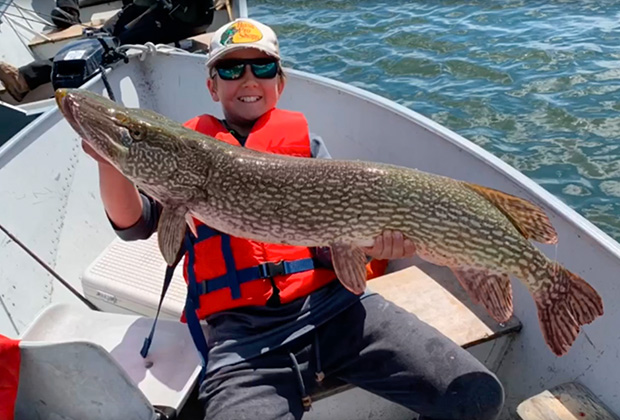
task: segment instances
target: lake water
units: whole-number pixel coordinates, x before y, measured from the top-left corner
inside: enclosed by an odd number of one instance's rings
[[[268,0],[251,2],[250,15],[272,26],[279,35],[285,65],[325,76],[363,88],[398,102],[452,129],[522,171],[615,238],[620,241],[620,38],[620,2],[583,0],[557,1],[514,0],[498,1],[363,1]]]

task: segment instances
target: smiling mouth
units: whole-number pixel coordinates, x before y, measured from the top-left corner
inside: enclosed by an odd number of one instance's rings
[[[258,101],[263,97],[259,96],[242,96],[244,97],[239,97],[238,100],[245,103],[253,103]]]

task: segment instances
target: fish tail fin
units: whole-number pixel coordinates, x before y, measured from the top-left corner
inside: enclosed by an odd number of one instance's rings
[[[589,324],[604,313],[603,306],[603,302],[601,297],[592,286],[579,276],[567,270],[555,262],[555,271],[558,275],[569,279],[570,286],[569,295],[569,305],[577,322],[581,325]]]
[[[550,269],[551,284],[535,293],[534,297],[538,311],[539,321],[546,343],[556,355],[561,356],[567,352],[579,334],[580,326],[591,322],[603,314],[603,303],[600,295],[584,280],[555,262]]]

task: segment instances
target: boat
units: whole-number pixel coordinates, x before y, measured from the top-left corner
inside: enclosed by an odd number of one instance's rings
[[[177,321],[183,302],[183,284],[178,275],[165,302],[153,345],[163,355],[151,366],[137,354],[156,311],[165,266],[152,240],[126,244],[116,239],[100,202],[95,162],[82,152],[79,138],[55,107],[50,107],[0,148],[0,243],[0,334],[19,340],[42,370],[53,359],[52,379],[58,380],[58,366],[76,366],[83,376],[92,367],[118,395],[111,396],[101,417],[91,410],[84,418],[122,418],[118,406],[131,403],[146,418],[165,418],[154,406],[166,406],[183,417],[191,407],[200,370],[184,325]],[[559,245],[538,245],[542,251],[588,281],[605,300],[605,315],[583,329],[567,356],[553,356],[543,341],[533,300],[523,285],[513,280],[515,310],[513,319],[504,325],[495,323],[464,296],[449,272],[414,258],[392,262],[389,275],[368,285],[429,322],[470,351],[496,373],[506,390],[506,403],[501,419],[554,418],[543,415],[532,417],[531,405],[552,405],[577,393],[599,408],[610,419],[620,412],[620,386],[619,339],[616,326],[619,315],[620,284],[614,277],[620,270],[620,244],[516,169],[462,137],[410,109],[359,88],[297,70],[287,69],[287,86],[278,106],[305,113],[312,131],[321,134],[334,158],[368,160],[406,166],[479,184],[532,200],[545,210],[558,233]],[[148,108],[180,122],[205,112],[221,117],[219,106],[210,99],[205,84],[205,55],[161,47],[130,51],[128,63],[117,62],[106,71],[106,78],[117,100],[130,107]],[[413,413],[361,390],[340,386],[314,397],[313,409],[304,418],[372,419],[412,419]],[[63,394],[53,382],[30,378],[27,386],[54,392],[55,410],[84,409],[93,390],[84,384]],[[104,311],[92,312],[57,279],[61,279]],[[98,93],[107,94],[100,74],[81,87]],[[561,408],[578,419],[594,412],[564,404]],[[36,406],[36,391],[25,393],[23,406]],[[181,352],[187,362],[175,372],[170,365]],[[237,16],[244,16],[247,10],[236,9]],[[68,373],[62,377],[69,381],[76,379]]]

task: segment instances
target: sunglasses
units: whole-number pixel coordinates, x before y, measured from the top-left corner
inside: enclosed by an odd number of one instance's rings
[[[246,66],[249,65],[254,76],[259,79],[272,79],[279,73],[279,65],[277,60],[270,58],[260,58],[256,59],[238,59],[222,60],[215,64],[214,69],[222,80],[236,80],[242,77],[246,70]],[[216,73],[212,72],[212,77],[214,77]]]

